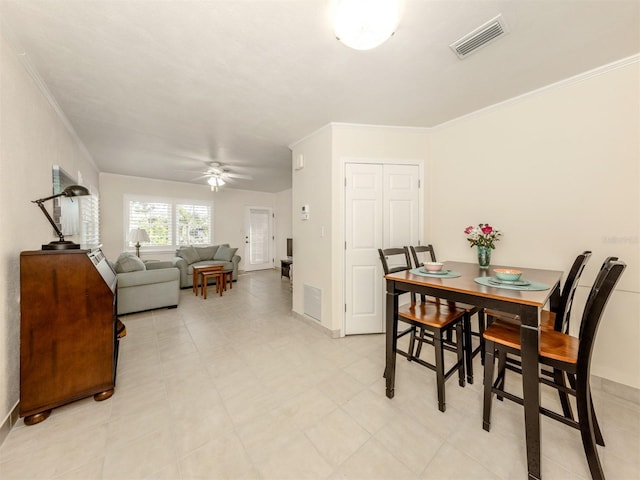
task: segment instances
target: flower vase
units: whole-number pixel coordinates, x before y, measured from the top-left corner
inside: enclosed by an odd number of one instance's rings
[[[490,264],[491,258],[491,248],[486,247],[482,246],[477,246],[477,251],[479,267],[482,269],[488,269]]]

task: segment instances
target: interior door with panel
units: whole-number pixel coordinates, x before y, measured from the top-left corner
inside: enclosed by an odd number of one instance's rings
[[[272,228],[273,210],[269,207],[245,207],[245,234],[244,267],[244,271],[250,271],[273,268],[274,266],[274,257],[272,252],[273,238]]]
[[[418,244],[420,223],[419,178],[420,171],[418,165],[370,164],[347,163],[345,167],[345,315],[344,331],[346,335],[384,332],[384,291],[385,285],[377,249]]]
[[[377,256],[377,249],[381,247],[383,235],[382,214],[383,209],[382,198],[383,179],[381,165],[361,164],[346,164],[345,203],[346,270],[345,313],[347,317],[345,323],[345,335],[377,332],[383,332],[381,304],[376,297],[381,288],[382,282],[380,266],[371,260]]]

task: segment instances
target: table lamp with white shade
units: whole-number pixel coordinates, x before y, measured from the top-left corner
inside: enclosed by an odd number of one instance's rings
[[[135,242],[136,254],[140,258],[139,252],[140,248],[140,242],[149,242],[150,239],[146,230],[139,228],[135,228],[130,231],[128,238],[128,242]]]

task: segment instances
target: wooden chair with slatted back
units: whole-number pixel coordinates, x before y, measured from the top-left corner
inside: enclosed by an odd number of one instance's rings
[[[423,295],[417,295],[412,292],[410,303],[398,306],[398,320],[408,324],[412,327],[410,343],[408,352],[396,351],[412,361],[436,372],[436,379],[438,407],[443,413],[446,409],[445,394],[445,381],[457,371],[460,386],[465,387],[465,375],[462,325],[466,313],[463,309],[457,308],[450,302],[430,301]],[[409,255],[409,251],[407,247],[401,248],[379,249],[379,254],[385,275],[412,269]],[[419,344],[425,343],[434,346],[435,364],[430,363],[413,355],[413,345],[416,340],[416,328],[425,332],[420,335]],[[454,365],[445,371],[444,350],[455,351],[457,360]],[[455,329],[455,344],[446,340],[446,334]],[[398,333],[399,336],[406,335],[406,331]],[[392,256],[398,259],[394,262]]]
[[[596,278],[585,305],[578,337],[550,329],[540,330],[539,341],[539,363],[563,371],[570,377],[575,388],[564,389],[576,398],[578,421],[541,406],[540,413],[580,430],[583,445],[592,477],[596,479],[605,479],[596,448],[596,444],[604,446],[604,441],[596,418],[591,396],[590,379],[590,363],[596,336],[602,315],[613,290],[626,267],[625,263],[612,260],[604,264]],[[523,405],[523,399],[506,391],[501,385],[500,375],[494,382],[494,352],[506,352],[512,355],[521,355],[520,328],[509,322],[495,322],[485,330],[484,335],[486,344],[485,357],[483,428],[489,432],[490,426],[492,392]],[[555,382],[541,376],[538,381],[557,389],[564,388]]]
[[[463,327],[464,345],[465,354],[467,382],[473,384],[473,367],[472,360],[479,352],[483,361],[484,342],[482,338],[482,334],[485,328],[485,318],[484,309],[476,306],[456,302],[455,307],[463,309],[467,313]],[[430,244],[427,245],[409,246],[415,269],[423,266],[425,260],[421,260],[419,254],[428,254],[431,262],[437,261],[434,247]],[[478,322],[478,330],[474,331],[471,327],[471,317],[477,314]],[[479,340],[479,345],[474,350],[472,344],[472,337],[476,336]],[[416,352],[416,356],[420,356],[420,343]]]
[[[569,334],[571,307],[582,274],[591,256],[591,251],[584,251],[576,257],[566,278],[558,305],[551,309],[540,311],[540,328],[557,331]],[[506,377],[505,369],[521,374],[519,360],[508,358],[504,353],[499,359],[499,373],[504,381]],[[513,315],[486,309],[488,323],[492,325],[495,321],[504,322],[514,322]],[[573,419],[572,409],[566,393],[561,388],[558,392],[564,415]],[[555,379],[554,381],[562,387],[566,386],[564,374],[560,371],[553,371],[543,370],[544,374]],[[602,266],[611,260],[617,260],[617,257],[608,257]],[[504,388],[504,383],[500,386]]]
[[[404,248],[389,248],[385,249],[378,249],[379,256],[382,264],[384,275],[410,270],[410,259]],[[397,353],[407,358],[409,361],[413,359],[414,353],[416,333],[416,326],[410,323],[408,328],[404,328],[396,333],[396,339],[399,339],[407,335],[411,335],[406,353],[398,348]],[[412,301],[415,301],[415,294],[413,294]]]

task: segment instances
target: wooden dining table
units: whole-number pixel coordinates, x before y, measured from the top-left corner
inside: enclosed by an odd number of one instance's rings
[[[388,398],[394,398],[397,337],[394,333],[398,327],[398,296],[404,293],[411,292],[513,314],[519,318],[522,350],[522,374],[528,475],[530,479],[541,479],[540,417],[539,413],[540,395],[538,370],[539,326],[540,311],[547,303],[552,310],[560,301],[560,282],[563,272],[559,271],[503,266],[501,268],[514,268],[522,271],[522,279],[547,284],[549,289],[533,291],[511,289],[482,285],[473,280],[478,277],[488,277],[493,275],[493,269],[501,266],[492,266],[488,269],[480,269],[476,263],[454,262],[444,262],[444,268],[461,274],[456,278],[444,278],[430,277],[404,271],[386,275],[386,394]]]

